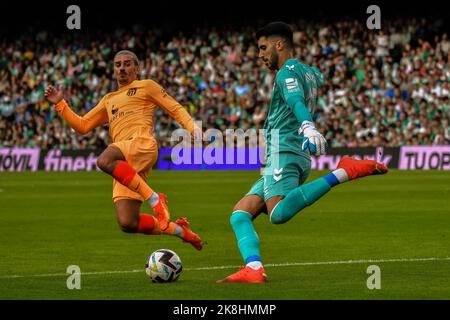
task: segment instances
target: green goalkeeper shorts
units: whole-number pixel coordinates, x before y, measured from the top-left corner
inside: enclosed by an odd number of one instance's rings
[[[289,192],[305,182],[310,174],[311,165],[311,161],[309,157],[303,156],[289,152],[282,152],[270,156],[269,160],[265,169],[263,176],[256,181],[246,195],[257,195],[266,201],[272,197],[277,196],[286,196]]]

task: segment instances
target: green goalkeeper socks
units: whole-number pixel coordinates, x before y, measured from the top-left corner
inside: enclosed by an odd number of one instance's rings
[[[252,220],[252,216],[248,213],[244,211],[237,210],[231,215],[230,222],[237,239],[239,249],[242,257],[246,263],[253,261],[260,261],[259,238],[255,230]]]

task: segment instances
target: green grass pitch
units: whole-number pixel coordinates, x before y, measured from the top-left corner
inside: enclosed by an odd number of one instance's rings
[[[254,222],[261,241],[261,252],[269,279],[268,283],[261,285],[236,284],[218,285],[214,281],[235,271],[242,263],[229,222],[230,211],[258,177],[258,172],[237,171],[229,172],[152,172],[149,182],[152,187],[167,194],[173,218],[188,216],[193,227],[208,243],[201,252],[175,238],[164,236],[150,236],[122,233],[117,226],[111,199],[112,179],[103,173],[95,172],[59,173],[0,173],[0,299],[450,299],[450,172],[405,172],[392,170],[388,175],[370,177],[336,187],[323,198],[284,225],[271,225],[264,214]],[[168,248],[178,252],[185,268],[178,282],[169,284],[152,284],[145,275],[144,266],[147,256],[158,248]],[[79,265],[82,273],[80,290],[68,290],[66,268],[70,265]],[[381,290],[369,290],[366,285],[369,265],[379,265],[381,272]],[[320,176],[325,172],[314,172],[309,180]],[[151,212],[147,204],[142,212]]]

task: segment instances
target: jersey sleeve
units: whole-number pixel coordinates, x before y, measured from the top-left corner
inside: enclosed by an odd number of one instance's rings
[[[92,109],[88,113],[81,117],[75,113],[64,99],[54,106],[55,108],[60,115],[65,121],[69,123],[70,127],[74,129],[78,134],[84,134],[99,126],[100,126],[108,122],[108,115],[106,109],[105,102],[106,98],[104,96],[99,103]]]
[[[311,115],[306,105],[305,95],[301,80],[299,76],[295,73],[291,71],[287,71],[282,69],[277,76],[277,84],[280,89],[282,96],[288,107],[295,115],[298,121],[301,123],[304,121],[312,121]]]
[[[167,112],[170,116],[172,118],[179,123],[182,127],[186,129],[191,133],[193,132],[195,127],[193,119],[183,106],[167,93],[164,88],[153,80],[149,80],[149,82],[146,88],[151,100],[157,105]]]

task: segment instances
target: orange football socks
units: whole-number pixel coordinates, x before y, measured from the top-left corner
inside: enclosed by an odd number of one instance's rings
[[[147,201],[151,197],[154,192],[148,185],[137,173],[127,162],[123,161],[119,161],[112,175],[117,181],[132,190],[138,193]]]
[[[181,228],[176,224],[172,222],[169,223],[169,227],[165,230],[161,232],[158,221],[153,215],[141,213],[140,215],[140,219],[137,231],[137,233],[150,234],[156,235],[163,234],[173,235],[182,238],[184,234],[183,233]]]

